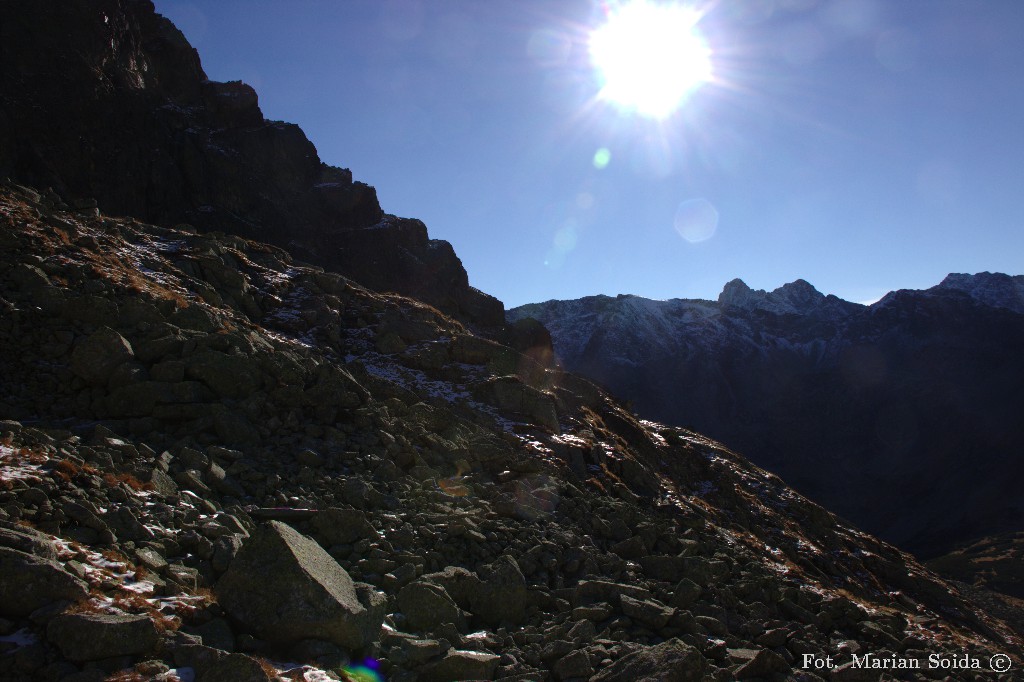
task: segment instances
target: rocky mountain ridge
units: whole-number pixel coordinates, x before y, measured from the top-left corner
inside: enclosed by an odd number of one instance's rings
[[[955,290],[963,292],[982,304],[997,307],[1001,307],[1024,315],[1024,275],[1012,276],[1000,273],[983,272],[972,275],[960,273],[954,273],[947,276],[936,288]]]
[[[716,301],[721,308],[734,307],[750,311],[759,310],[782,315],[788,314],[840,319],[853,313],[858,309],[857,305],[838,298],[832,295],[826,296],[817,291],[811,284],[801,279],[784,285],[771,292],[750,289],[742,280],[737,278],[727,283]]]
[[[414,296],[484,328],[502,326],[503,304],[469,285],[466,273],[450,244],[429,238],[423,222],[384,214],[372,187],[354,180],[350,170],[325,165],[301,129],[294,124],[264,120],[255,90],[242,82],[211,82],[203,71],[199,57],[180,32],[146,0],[64,0],[54,3],[29,0],[5,0],[0,18],[0,177],[11,176],[38,188],[52,188],[68,205],[97,206],[111,215],[129,215],[168,227],[185,222],[201,230],[221,230],[283,246],[307,261],[347,273],[364,285]]]
[[[413,299],[372,292],[336,274],[295,261],[281,249],[237,237],[67,211],[56,196],[9,184],[0,189],[0,393],[6,421],[0,422],[0,669],[7,680],[342,679],[434,680],[857,679],[853,654],[930,661],[977,660],[985,669],[911,670],[898,678],[996,679],[987,662],[1000,652],[1019,665],[1020,638],[907,555],[851,527],[737,455],[694,432],[640,421],[590,383],[509,347],[476,336],[461,323]],[[834,671],[803,667],[804,655],[834,655]]]
[[[1016,454],[1024,445],[1024,430],[1017,415],[1024,409],[1024,398],[1016,388],[1024,378],[1019,350],[1024,342],[1024,277],[984,273],[951,276],[927,291],[894,291],[869,307],[823,295],[802,279],[769,292],[752,290],[738,279],[728,283],[717,301],[683,300],[653,301],[633,296],[599,297],[527,305],[509,311],[509,320],[537,319],[550,330],[558,359],[568,370],[584,374],[630,401],[641,415],[708,433],[781,475],[805,493],[900,546],[934,557],[958,542],[1019,528],[1024,522],[1024,496],[1009,483],[1022,474]]]

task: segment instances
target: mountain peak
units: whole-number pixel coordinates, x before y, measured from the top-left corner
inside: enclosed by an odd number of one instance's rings
[[[797,279],[778,288],[771,292],[770,296],[790,304],[799,312],[818,306],[826,297],[805,279]]]
[[[1003,273],[993,273],[985,271],[976,274],[958,273],[950,273],[933,289],[962,291],[978,302],[988,306],[1004,308],[1020,313],[1024,313],[1024,275],[1011,276]]]
[[[753,290],[740,278],[736,278],[726,283],[718,298],[718,303],[723,306],[733,306],[746,308],[752,296],[758,293],[764,294],[764,291],[756,292]]]
[[[723,307],[733,307],[749,310],[762,310],[778,314],[808,314],[821,306],[826,297],[805,280],[799,279],[781,286],[770,292],[752,289],[740,279],[736,278],[727,283],[718,298],[719,305]]]

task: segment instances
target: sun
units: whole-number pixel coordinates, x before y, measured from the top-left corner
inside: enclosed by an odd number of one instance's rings
[[[590,57],[603,82],[600,97],[646,117],[664,119],[677,109],[689,93],[712,77],[711,52],[695,27],[701,15],[691,7],[672,3],[656,3],[645,0],[635,0],[611,10],[607,22],[592,32],[589,43]]]

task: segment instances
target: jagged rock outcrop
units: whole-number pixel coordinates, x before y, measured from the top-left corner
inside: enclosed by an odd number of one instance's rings
[[[644,416],[708,433],[781,475],[798,489],[898,545],[929,557],[949,550],[955,543],[1024,527],[1024,499],[1013,483],[1024,473],[1017,454],[1024,446],[1024,397],[1016,388],[1024,378],[1024,361],[1017,350],[1024,345],[1024,277],[984,273],[950,276],[929,291],[894,291],[870,307],[823,295],[802,279],[769,292],[751,289],[739,279],[727,283],[717,301],[685,300],[652,301],[633,296],[599,297],[526,305],[509,312],[510,321],[535,318],[550,328],[558,358],[568,370],[584,374],[627,399]]]
[[[469,286],[465,270],[448,242],[429,239],[423,222],[384,215],[372,187],[353,180],[351,171],[322,164],[313,145],[296,125],[263,119],[256,92],[243,82],[217,83],[207,79],[195,50],[169,21],[157,14],[149,0],[66,0],[58,3],[6,0],[0,19],[0,173],[40,188],[51,187],[72,206],[100,206],[104,211],[166,225],[188,223],[202,231],[221,230],[287,247],[299,258],[340,271],[373,288],[410,295],[480,325],[497,328],[504,324],[502,303]]]

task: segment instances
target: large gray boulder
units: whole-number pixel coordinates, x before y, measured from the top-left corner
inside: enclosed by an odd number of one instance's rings
[[[63,600],[74,601],[83,600],[88,596],[86,583],[65,571],[58,562],[6,547],[0,546],[0,616],[11,617],[27,616],[37,609],[54,602]]]
[[[383,595],[356,585],[346,571],[314,541],[281,522],[271,521],[258,528],[244,544],[215,588],[220,604],[232,618],[264,640],[279,644],[289,644],[305,639],[327,640],[351,651],[364,648],[379,636],[385,609]]]

